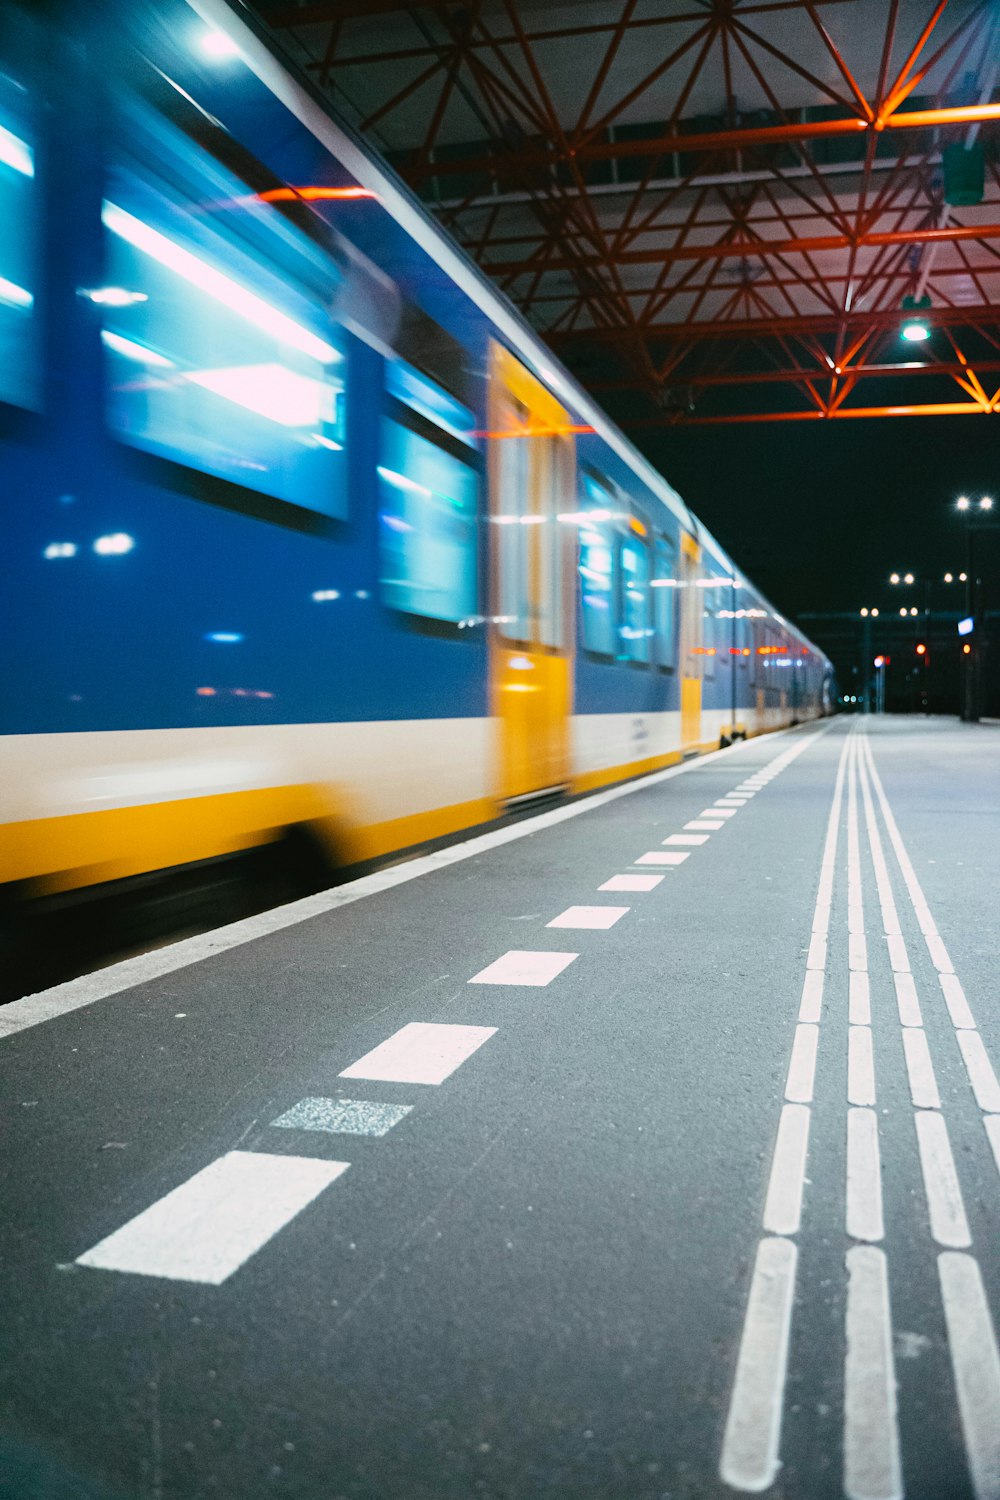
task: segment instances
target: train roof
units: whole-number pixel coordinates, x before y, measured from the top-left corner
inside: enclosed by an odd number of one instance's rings
[[[337,158],[361,186],[376,194],[386,211],[488,319],[496,330],[577,418],[595,431],[659,500],[667,507],[727,571],[744,583],[750,583],[737,564],[689,508],[663,475],[641,454],[559,360],[522,315],[462,248],[453,241],[411,190],[348,123],[339,117],[292,60],[279,53],[274,40],[250,6],[225,0],[185,0],[191,9],[209,26],[230,36],[248,67],[301,124]],[[776,620],[794,633],[819,656],[825,655],[765,598],[759,596]]]

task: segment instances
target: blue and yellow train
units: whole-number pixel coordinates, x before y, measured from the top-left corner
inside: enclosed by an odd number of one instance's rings
[[[339,123],[244,13],[220,0],[31,5],[7,2],[0,42],[0,429],[5,587],[0,798],[0,884],[10,913],[133,891],[264,846],[307,858],[313,878],[482,823],[536,797],[583,791],[667,765],[688,754],[829,711],[830,666],[823,655],[763,599],[672,490],[573,381],[529,327],[365,145]]]

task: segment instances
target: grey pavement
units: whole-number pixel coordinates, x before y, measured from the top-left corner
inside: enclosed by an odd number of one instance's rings
[[[1000,1319],[1000,1174],[989,1145],[989,1059],[1000,1068],[1000,1004],[996,976],[1000,728],[911,719],[845,720],[763,738],[462,861],[0,1039],[3,1159],[0,1168],[0,1498],[15,1500],[257,1500],[520,1500],[709,1500],[756,1488],[790,1500],[902,1494],[921,1500],[1000,1497],[1000,1365],[975,1287]],[[413,1023],[495,1029],[438,1084],[339,1075]],[[268,1187],[216,1198],[211,1172],[196,1212],[182,1196],[135,1232],[131,1253],[161,1268],[156,1276],[80,1263],[79,1259],[230,1152],[279,1161]],[[850,1109],[876,1122],[884,1234],[847,1234],[847,1120]],[[217,1281],[179,1278],[253,1219],[331,1163],[347,1163]],[[761,1241],[793,1246],[797,1264],[785,1368],[778,1326],[754,1320],[753,1271]],[[871,804],[906,955],[885,941],[886,909],[865,816],[866,740],[924,905],[906,882],[874,787]],[[578,955],[547,985],[468,982],[510,950]],[[855,1266],[885,1270],[889,1302],[856,1301],[864,1338],[847,1347],[848,1252],[871,1245]],[[783,766],[699,844],[663,845],[740,784]],[[629,908],[606,930],[546,926],[571,905]],[[914,1106],[915,1063],[903,1031],[921,1031],[939,1099]],[[783,1110],[810,1127],[805,1169],[775,1150]],[[943,1128],[957,1176],[918,1151],[917,1113]],[[830,901],[817,903],[839,765],[841,791]],[[818,1042],[815,1079],[786,1084],[791,1056]],[[663,874],[650,891],[600,891],[612,875]],[[952,969],[978,1029],[946,1002],[939,971]],[[849,961],[868,978],[870,1018],[849,997]],[[916,996],[923,1026],[903,1026],[899,990]],[[664,848],[690,857],[661,869],[634,861]],[[848,938],[861,906],[866,947],[864,970]],[[946,1322],[941,1276],[960,1287]],[[869,1038],[876,1098],[863,1100]],[[804,983],[820,1009],[799,1022]],[[827,922],[826,954],[810,939]],[[793,1204],[774,1219],[774,1193]]]

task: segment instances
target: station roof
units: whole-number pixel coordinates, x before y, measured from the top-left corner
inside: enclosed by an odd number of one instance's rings
[[[999,0],[464,0],[258,1],[257,10],[340,113],[367,136],[626,430],[675,424],[945,413],[996,414],[1000,404],[1000,9]],[[902,338],[906,298],[928,322],[924,342]]]

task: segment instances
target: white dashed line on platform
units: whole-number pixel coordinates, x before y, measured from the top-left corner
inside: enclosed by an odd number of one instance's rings
[[[709,835],[705,834],[673,834],[661,842],[666,845],[700,846],[709,841]]]
[[[575,953],[539,951],[510,950],[471,978],[468,982],[474,984],[516,985],[532,987],[545,987],[551,982],[579,956]]]
[[[738,809],[718,806],[714,806],[706,809],[698,816],[714,820],[723,819],[727,819],[735,815]]]
[[[495,1027],[415,1022],[406,1025],[342,1072],[339,1076],[374,1081],[414,1084],[439,1085],[497,1032]],[[551,955],[568,959],[575,955]]]
[[[633,863],[640,865],[653,865],[672,866],[680,864],[689,857],[689,853],[671,853],[656,851],[650,851],[638,857]]]
[[[350,1166],[346,1163],[290,1156],[234,1151],[220,1157],[77,1259],[77,1264],[94,1268],[213,1285],[223,1282]]]
[[[624,874],[619,874],[612,877],[601,885],[598,889],[602,891],[621,892],[647,892],[653,889],[666,878],[662,875]]]
[[[687,822],[684,826],[685,830],[696,831],[715,831],[725,826],[723,821],[714,819],[709,820],[703,819],[698,819]]]
[[[902,1039],[912,1102],[915,1108],[928,1109],[940,1109],[941,1104],[926,1036],[922,1029],[910,1027],[902,1029]]]
[[[616,924],[630,909],[629,907],[609,906],[572,906],[546,924],[550,928],[589,929],[607,930]]]

